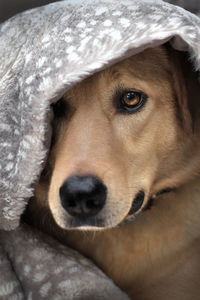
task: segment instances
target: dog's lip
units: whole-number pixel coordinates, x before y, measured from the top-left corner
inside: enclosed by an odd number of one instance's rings
[[[74,230],[72,229],[76,230],[78,230],[76,229],[83,231],[101,231],[106,229],[109,227],[102,227],[92,226],[88,226],[82,225],[84,226],[73,227],[69,229]]]
[[[126,216],[117,226],[117,227],[121,227],[121,225],[127,224],[131,224],[133,223],[143,214],[144,210],[143,208],[142,210],[141,210],[137,213],[130,215],[126,215]]]
[[[118,226],[120,226],[122,224],[131,223],[135,222],[138,218],[139,217],[147,210],[151,209],[152,206],[155,198],[163,194],[168,193],[174,190],[171,188],[165,188],[153,195],[148,197],[148,198],[145,205],[140,210],[135,213],[133,213],[131,214],[130,212],[132,208],[132,206],[125,218],[120,222]]]
[[[101,228],[105,228],[105,221],[104,223],[103,219],[95,217],[85,218],[87,217],[81,218],[72,217],[70,221],[70,228],[78,229],[82,229],[86,230],[86,228],[92,230],[96,228],[100,229]]]
[[[147,204],[143,205],[145,201],[145,194],[143,190],[140,190],[136,195],[134,199],[131,207],[128,213],[125,217],[117,226],[118,227],[119,227],[124,224],[127,224],[135,222],[143,213],[146,209],[150,208],[152,203],[152,199],[150,198],[148,198]],[[151,203],[149,206],[149,202]]]
[[[143,205],[145,197],[145,192],[142,190],[140,190],[136,195],[132,203],[132,205],[128,213],[128,215],[132,215],[136,213],[136,212],[140,210],[140,209]]]

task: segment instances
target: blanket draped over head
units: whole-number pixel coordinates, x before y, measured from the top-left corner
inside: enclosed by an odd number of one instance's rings
[[[174,48],[181,51],[187,51],[195,70],[200,71],[200,18],[181,8],[158,0],[67,0],[54,3],[21,13],[0,25],[0,230],[0,299],[129,299],[126,295],[100,270],[91,262],[76,252],[60,244],[48,236],[26,225],[20,225],[20,217],[24,210],[28,200],[33,194],[34,184],[37,180],[43,167],[48,150],[50,135],[50,104],[58,100],[68,88],[84,78],[114,63],[139,52],[149,47],[157,46],[169,41]]]

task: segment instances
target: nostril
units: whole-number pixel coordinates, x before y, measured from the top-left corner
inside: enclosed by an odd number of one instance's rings
[[[97,178],[93,176],[72,176],[66,180],[60,189],[60,195],[61,203],[63,207],[67,212],[73,216],[82,217],[87,217],[96,215],[103,207],[105,203],[107,195],[107,189],[105,185]]]
[[[99,205],[101,206],[101,198],[97,199],[90,199],[87,201],[86,202],[86,206],[87,208],[92,210],[93,209],[98,209]]]
[[[98,205],[98,202],[96,202],[97,205],[95,205],[95,201],[96,200],[88,200],[86,203],[86,205],[87,207],[92,209],[96,207]]]
[[[68,204],[70,207],[75,207],[76,206],[76,202],[72,199],[69,199]]]

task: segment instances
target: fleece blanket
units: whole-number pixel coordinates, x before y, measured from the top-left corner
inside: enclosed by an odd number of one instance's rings
[[[58,100],[69,87],[86,77],[124,58],[135,54],[149,47],[153,47],[169,41],[174,48],[181,51],[188,51],[194,67],[198,72],[200,68],[200,18],[181,8],[159,0],[72,0],[65,0],[24,12],[8,20],[0,25],[0,230],[0,299],[129,299],[124,293],[91,262],[76,252],[61,245],[50,237],[37,231],[33,228],[20,224],[20,218],[25,208],[29,198],[33,195],[34,185],[38,178],[45,162],[51,135],[50,121],[51,117],[50,104]]]

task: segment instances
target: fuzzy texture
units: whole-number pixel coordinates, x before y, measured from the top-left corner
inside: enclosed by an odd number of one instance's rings
[[[157,46],[169,40],[176,49],[189,51],[193,63],[196,70],[200,70],[200,19],[196,16],[179,7],[157,0],[84,0],[66,0],[24,12],[14,17],[0,25],[0,176],[0,227],[1,231],[0,250],[0,259],[1,269],[6,270],[0,273],[0,299],[44,299],[49,299],[49,295],[55,295],[52,299],[125,299],[129,299],[112,282],[87,260],[79,254],[61,246],[57,242],[34,231],[29,227],[22,226],[18,229],[20,218],[29,198],[33,195],[33,187],[39,176],[47,155],[50,136],[50,103],[57,100],[70,87],[78,81],[112,64],[147,48]],[[71,260],[76,267],[71,273]],[[57,275],[56,270],[62,268],[61,275]],[[60,284],[66,278],[66,284]],[[4,230],[16,229],[10,232]],[[66,266],[63,271],[62,266]]]
[[[128,300],[128,297],[117,288],[94,264],[75,251],[60,244],[46,235],[34,230],[27,226],[21,227],[12,232],[1,231],[0,234],[1,243],[3,243],[3,249],[0,249],[0,267],[1,271],[0,278],[0,299],[50,299],[61,300],[65,299],[70,300],[96,300],[105,299]],[[15,245],[14,252],[12,246]]]

